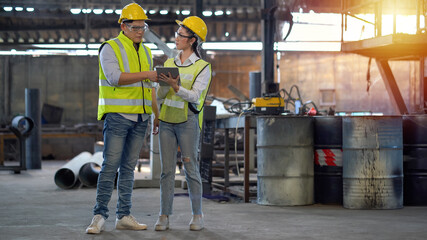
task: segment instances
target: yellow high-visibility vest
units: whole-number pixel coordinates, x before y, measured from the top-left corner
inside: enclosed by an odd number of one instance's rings
[[[104,72],[100,63],[99,64],[99,87],[98,120],[104,119],[106,113],[110,113],[145,114],[151,114],[152,112],[151,84],[149,78],[133,84],[116,86],[110,85],[105,76]],[[127,37],[121,32],[117,38],[105,42],[100,46],[100,50],[104,44],[109,44],[112,48],[118,60],[121,72],[133,73],[152,70],[152,59],[151,50],[141,43],[138,51],[134,48],[133,41]]]
[[[167,94],[163,103],[160,111],[159,120],[170,123],[181,123],[187,121],[188,115],[188,111],[190,103],[181,98],[182,97],[177,96],[172,87]],[[205,68],[209,68],[211,72],[211,64],[199,58],[195,63],[188,66],[177,66],[175,63],[173,58],[169,58],[164,64],[165,67],[178,67],[180,75],[181,87],[191,90],[192,87],[197,77]],[[193,108],[194,112],[199,113],[199,124],[200,128],[202,127],[203,113],[203,108],[205,101],[206,96],[209,90],[210,85],[212,77],[211,74],[209,80],[207,87],[202,92],[198,100],[197,104]]]

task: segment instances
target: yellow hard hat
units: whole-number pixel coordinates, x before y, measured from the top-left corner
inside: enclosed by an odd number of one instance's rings
[[[207,34],[207,27],[204,21],[200,18],[196,16],[191,16],[186,18],[182,21],[176,20],[177,24],[181,25],[179,26],[183,25],[191,30],[200,37],[203,42],[205,41]]]
[[[127,5],[122,9],[122,10],[118,23],[123,23],[121,22],[125,19],[130,20],[149,20],[142,7],[136,3],[132,3]]]

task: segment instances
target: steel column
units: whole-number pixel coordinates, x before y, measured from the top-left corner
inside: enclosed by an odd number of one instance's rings
[[[144,38],[153,43],[161,50],[163,51],[165,55],[166,55],[170,58],[174,58],[177,55],[178,51],[173,49],[170,49],[165,42],[163,42],[157,34],[149,29],[144,33]]]
[[[203,0],[196,0],[195,2],[196,16],[203,18]]]
[[[275,0],[262,0],[261,3],[262,14],[261,27],[262,34],[261,36],[263,48],[262,49],[262,74],[261,78],[262,86],[261,88],[263,93],[269,92],[269,89],[274,81],[274,39],[275,21],[273,16],[274,12],[273,8],[275,4]]]
[[[244,202],[249,202],[249,196],[250,198],[249,190],[250,180],[249,182],[250,163],[249,158],[250,158],[249,154],[250,144],[250,116],[245,116],[244,131]]]
[[[227,190],[230,185],[229,180],[229,142],[229,129],[227,128],[225,128],[224,146],[225,151],[224,170],[224,190]]]
[[[4,73],[4,90],[3,88],[4,94],[4,116],[2,117],[6,118],[1,120],[4,120],[10,116],[11,110],[11,100],[10,96],[11,90],[11,70],[10,57],[8,56],[6,56],[4,60],[4,65],[3,69]]]
[[[40,93],[39,89],[35,89],[25,88],[25,102],[26,116],[32,119],[34,123],[34,128],[32,132],[26,141],[26,163],[27,169],[41,169],[41,120]]]
[[[427,68],[426,66],[427,62],[425,57],[421,57],[420,62],[420,76],[421,82],[420,80],[421,85],[420,87],[421,93],[424,96],[421,96],[422,104],[421,102],[422,110],[425,113],[427,113]]]
[[[384,82],[390,98],[395,109],[397,113],[402,115],[408,113],[408,110],[406,106],[404,101],[397,84],[387,60],[385,59],[376,59],[376,62]]]

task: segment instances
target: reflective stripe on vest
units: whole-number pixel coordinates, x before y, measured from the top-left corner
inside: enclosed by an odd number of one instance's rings
[[[114,40],[117,44],[119,47],[121,55],[123,60],[124,67],[125,72],[130,72],[130,68],[128,58],[125,49],[123,45],[120,41],[120,40],[116,38]],[[149,66],[149,70],[152,70],[152,64],[151,57],[146,46],[142,44],[141,44],[144,49],[148,62]]]
[[[184,102],[180,101],[176,101],[169,99],[165,99],[163,103],[165,105],[177,108],[184,109]]]
[[[130,73],[130,68],[128,59],[127,54],[123,45],[118,38],[115,39],[113,39],[116,43],[118,46],[120,50],[121,57],[124,69],[124,72]]]
[[[152,70],[153,69],[152,64],[152,60],[148,51],[148,50],[145,45],[142,44],[143,47],[147,57],[149,66],[149,70]]]
[[[152,101],[145,99],[110,99],[102,98],[104,99],[99,99],[99,105],[109,105],[122,106],[141,105],[145,104],[146,105],[150,106],[152,105]]]

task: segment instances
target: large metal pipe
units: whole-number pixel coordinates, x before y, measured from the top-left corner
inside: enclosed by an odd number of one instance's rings
[[[257,71],[255,72],[250,72],[249,75],[249,79],[250,83],[249,85],[250,89],[249,90],[249,97],[252,101],[253,98],[261,97],[261,72]]]
[[[274,69],[274,38],[276,31],[276,20],[274,16],[277,9],[277,5],[276,0],[262,0],[261,3],[261,33],[262,45],[263,45],[261,53],[261,69],[262,73],[261,80],[261,89],[262,94],[267,93],[275,93],[279,91],[279,83],[274,82],[275,77],[274,74],[275,70]]]
[[[4,115],[0,120],[5,120],[6,117],[10,116],[11,110],[11,87],[12,83],[11,76],[10,57],[6,56],[4,60],[3,75],[4,79],[4,83],[3,88],[4,86],[3,94],[4,98]]]
[[[83,164],[79,171],[78,177],[80,181],[84,186],[89,187],[96,187],[98,178],[104,158],[103,157],[103,152],[95,152],[89,160],[89,161]]]
[[[154,43],[157,47],[161,50],[170,58],[171,58],[176,56],[178,52],[177,50],[171,49],[167,46],[165,42],[163,42],[157,34],[149,29],[144,33],[144,38],[150,42]]]
[[[65,189],[73,188],[78,186],[80,185],[80,181],[78,179],[78,175],[81,168],[85,163],[89,162],[92,156],[92,154],[88,152],[83,152],[78,155],[72,159],[66,164],[63,166],[56,172],[54,177],[55,183],[58,187]]]
[[[41,116],[40,97],[39,89],[33,89],[25,88],[25,106],[26,116],[32,119],[34,124],[34,128],[29,136],[26,141],[26,165],[27,169],[41,169]]]

